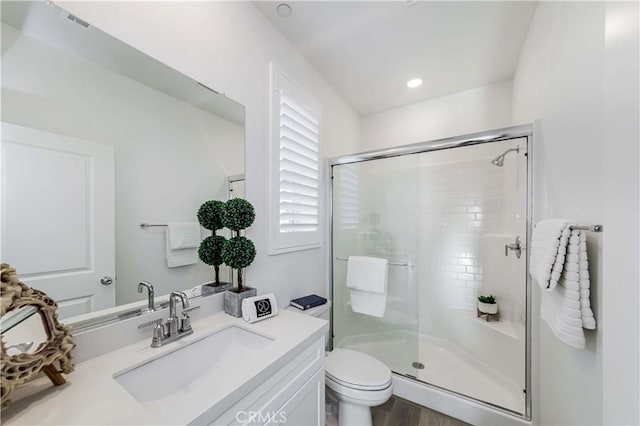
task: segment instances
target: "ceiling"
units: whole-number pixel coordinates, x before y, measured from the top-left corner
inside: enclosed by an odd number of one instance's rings
[[[339,2],[325,1],[288,1],[293,13],[289,18],[281,18],[275,10],[282,1],[258,1],[253,4],[293,43],[346,100],[363,116],[462,91],[512,78],[537,2],[519,1],[486,2],[482,1],[452,2],[411,1],[378,2],[374,1]],[[420,87],[411,89],[406,86],[408,80],[418,77],[425,81]]]

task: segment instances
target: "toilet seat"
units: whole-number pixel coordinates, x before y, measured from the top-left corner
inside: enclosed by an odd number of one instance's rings
[[[326,377],[337,385],[356,390],[367,391],[378,391],[387,389],[391,384],[391,372],[385,364],[374,358],[366,354],[346,349],[336,348],[326,357]]]

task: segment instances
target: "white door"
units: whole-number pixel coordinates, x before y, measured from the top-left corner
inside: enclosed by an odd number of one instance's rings
[[[1,180],[1,235],[0,258],[13,266],[24,283],[45,292],[59,304],[59,317],[65,318],[115,306],[114,159],[113,147],[106,145],[10,124],[2,122]]]

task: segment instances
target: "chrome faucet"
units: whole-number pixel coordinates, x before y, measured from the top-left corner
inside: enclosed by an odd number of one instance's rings
[[[178,333],[181,327],[179,327],[180,321],[176,313],[176,300],[180,299],[182,305],[183,311],[189,308],[189,302],[187,296],[184,292],[178,291],[173,291],[169,297],[169,310],[170,308],[169,318],[167,323],[169,335],[173,335]]]
[[[144,287],[145,288],[146,288],[148,292],[148,305],[145,311],[146,312],[153,312],[156,310],[154,300],[154,289],[152,284],[148,282],[144,281],[143,281],[138,284],[138,290],[137,288],[138,293],[142,293]]]
[[[162,325],[162,318],[139,325],[138,328],[144,328],[150,326],[154,326],[154,332],[151,347],[160,347],[177,340],[185,336],[193,333],[188,313],[200,307],[198,306],[190,307],[187,295],[181,291],[173,291],[169,297],[169,317],[166,323]],[[177,318],[176,301],[180,300],[182,307],[182,319]]]

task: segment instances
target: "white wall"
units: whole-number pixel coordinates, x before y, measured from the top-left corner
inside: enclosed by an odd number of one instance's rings
[[[604,224],[604,235],[588,233],[593,309],[598,323],[598,330],[586,332],[587,344],[584,350],[574,349],[558,341],[539,317],[539,293],[534,285],[534,349],[540,349],[536,354],[539,384],[535,407],[539,423],[544,425],[581,424],[638,424],[638,113],[638,5],[597,2],[541,2],[533,19],[514,80],[514,122],[518,124],[539,119],[534,142],[534,222],[549,217],[566,217],[585,224]],[[618,15],[631,20],[627,35],[618,40],[610,40],[609,17],[615,11]],[[608,21],[605,40],[605,17]]]
[[[258,287],[260,293],[274,292],[280,304],[286,304],[292,298],[311,293],[326,294],[326,240],[321,249],[317,249],[274,256],[267,256],[267,244],[268,116],[268,65],[271,60],[321,102],[323,123],[321,141],[324,152],[333,155],[355,151],[359,137],[359,121],[356,113],[286,39],[266,19],[253,5],[247,2],[67,2],[61,1],[61,5],[72,13],[196,80],[226,94],[246,107],[246,198],[254,204],[257,216],[254,224],[248,231],[248,236],[255,241],[258,254],[247,275],[248,284]]]
[[[169,269],[166,264],[164,228],[139,229],[140,222],[160,223],[196,221],[196,212],[201,203],[209,199],[226,199],[227,176],[243,172],[243,127],[225,120],[101,67],[34,39],[2,23],[2,120],[7,122],[114,146],[115,151],[116,287],[116,303],[121,304],[143,299],[147,296],[137,293],[137,282],[144,280],[153,283],[157,295],[166,294],[175,289],[185,289],[213,278],[213,269],[202,263]]]
[[[476,88],[462,92],[367,116],[362,118],[362,135],[361,150],[371,150],[437,139],[511,126],[512,83],[510,80]]]
[[[639,96],[640,92],[640,33],[639,24],[640,8],[638,2],[607,2],[605,8],[605,26],[604,131],[605,140],[603,144],[604,176],[604,222],[606,226],[603,238],[603,284],[602,295],[603,327],[603,424],[640,424],[640,273],[639,269],[640,249],[639,245],[640,223],[639,203],[640,181],[639,149],[640,129],[638,121],[640,116]]]

